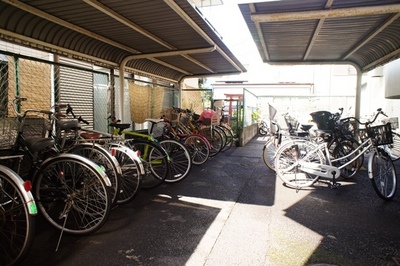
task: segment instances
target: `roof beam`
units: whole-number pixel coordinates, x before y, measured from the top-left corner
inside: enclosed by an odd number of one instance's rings
[[[113,41],[95,33],[80,27],[61,19],[28,5],[17,0],[2,0],[6,3],[14,6],[20,9],[40,17],[53,22],[57,24],[75,31],[85,35],[116,47],[134,54],[140,53],[140,52],[127,46],[121,44],[117,42]]]
[[[154,41],[171,50],[175,50],[176,48],[160,38],[136,24],[122,16],[113,10],[106,6],[96,0],[83,0],[83,1],[91,6],[116,20],[141,34]]]
[[[306,60],[308,57],[313,47],[316,40],[323,25],[325,21],[325,18],[321,18],[323,19],[320,19],[316,28],[314,32],[310,42],[308,45],[307,50],[303,58],[303,60]],[[330,9],[332,6],[334,0],[328,0],[325,5],[325,9]]]
[[[119,14],[113,10],[106,6],[96,0],[82,0],[91,6],[123,24],[134,30],[139,33],[154,41],[166,48],[170,50],[177,50],[177,48],[165,41],[143,28],[124,17]],[[186,54],[182,56],[197,65],[212,73],[216,72],[197,60]],[[157,59],[157,63],[161,64],[165,66],[186,74],[187,72],[181,69],[178,69],[171,65],[161,61]],[[148,58],[149,60],[156,61],[154,58]]]
[[[310,11],[290,12],[277,13],[265,14],[252,14],[251,19],[255,22],[262,22],[285,21],[308,20],[315,19],[348,17],[361,16],[376,15],[392,13],[400,13],[400,4],[393,4],[391,5],[386,5],[366,7],[361,7],[347,8],[324,10],[314,10]]]
[[[257,30],[257,34],[259,37],[263,52],[264,52],[263,54],[265,55],[266,61],[269,61],[270,59],[267,44],[266,46],[264,35],[260,26],[260,24],[259,22],[255,22],[256,30]],[[257,11],[255,6],[252,2],[251,4],[249,4],[250,11],[253,13],[256,13]]]
[[[227,61],[239,71],[242,72],[242,69],[213,41],[194,21],[174,2],[176,1],[170,0],[164,0],[165,3],[169,5],[171,9],[175,11],[183,20],[187,22],[189,26],[190,26],[211,45],[215,46],[218,53],[222,55]]]
[[[400,13],[398,13],[391,16],[391,17],[384,22],[378,27],[370,34],[363,40],[359,43],[350,51],[343,57],[344,60],[348,58],[349,57],[366,44],[383,30],[388,26],[398,19],[400,17]]]
[[[14,6],[20,9],[28,12],[45,19],[53,22],[57,24],[75,31],[113,46],[129,52],[133,54],[143,54],[139,51],[114,41],[92,32],[49,14],[17,0],[1,0],[4,2]],[[147,58],[147,59],[172,69],[179,70],[174,66],[169,64],[153,58]],[[203,68],[204,68],[204,64],[202,64],[189,56],[184,57]],[[154,40],[155,36],[147,32],[146,36]],[[139,30],[140,33],[145,33],[145,29],[138,28],[134,30]],[[122,18],[121,16],[113,18],[121,22]],[[205,69],[212,73],[216,73],[212,69],[211,72],[209,67]],[[167,45],[169,49],[177,49],[170,45]],[[186,73],[186,71],[182,71],[181,68],[179,72]],[[124,24],[125,24],[129,21],[125,19]],[[162,41],[159,38],[157,42]],[[134,25],[132,22],[131,29]],[[107,11],[111,12],[110,10]],[[166,42],[163,43],[166,44]]]

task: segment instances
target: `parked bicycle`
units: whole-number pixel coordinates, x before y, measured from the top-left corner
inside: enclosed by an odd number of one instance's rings
[[[10,159],[8,163],[19,170],[18,173],[26,180],[31,180],[33,184],[33,193],[39,210],[50,224],[61,231],[60,238],[63,232],[78,235],[90,234],[101,228],[107,220],[111,209],[111,201],[109,189],[111,183],[102,168],[88,159],[74,154],[62,153],[57,153],[54,148],[54,140],[41,135],[47,131],[52,112],[46,110],[28,109],[22,112],[21,103],[28,99],[16,97],[12,103],[19,125],[15,144],[10,152],[11,156],[23,154],[24,161]]]
[[[149,134],[127,130],[132,124],[122,123],[117,119],[112,118],[113,123],[108,124],[115,129],[112,134],[113,136],[122,138],[124,134],[126,139],[125,143],[134,151],[139,151],[145,170],[142,182],[142,187],[146,189],[154,188],[160,185],[164,182],[177,182],[183,179],[189,174],[191,167],[191,160],[189,152],[185,146],[179,142],[172,140],[164,143],[167,150],[162,145],[163,141],[158,142],[152,135],[150,131]],[[158,122],[151,119],[147,120],[153,124]],[[152,130],[153,126],[150,126],[149,130]]]
[[[192,113],[188,112],[182,114],[182,110],[178,108],[169,108],[163,111],[163,123],[165,123],[162,128],[160,133],[161,139],[175,139],[181,142],[188,148],[191,158],[192,164],[199,165],[205,163],[209,158],[210,153],[211,145],[207,138],[200,134],[194,133],[188,128],[188,124],[191,118]],[[186,117],[181,117],[184,115]]]
[[[66,105],[56,105],[56,128],[54,135],[51,130],[51,135],[56,141],[57,149],[71,153],[78,154],[90,159],[105,168],[106,173],[111,182],[111,196],[113,204],[123,204],[132,200],[138,192],[141,185],[141,175],[144,171],[141,161],[138,155],[120,141],[106,136],[102,133],[84,130],[80,124],[90,125],[88,121],[84,120],[81,116],[77,117],[74,113],[72,106],[68,104]],[[66,109],[64,113],[61,109]]]
[[[372,121],[363,123],[354,117],[345,118],[346,120],[355,121],[359,124],[365,126],[366,132],[365,138],[361,144],[354,151],[342,157],[352,158],[344,164],[338,166],[334,166],[335,161],[339,161],[344,158],[339,158],[331,159],[327,143],[317,144],[313,142],[305,140],[294,140],[288,141],[279,148],[276,155],[275,166],[277,176],[288,186],[298,190],[302,188],[311,186],[318,181],[327,181],[333,189],[340,185],[337,180],[341,173],[341,170],[354,162],[362,155],[369,151],[368,174],[374,189],[378,196],[385,200],[389,200],[393,198],[395,194],[397,186],[396,173],[393,163],[389,155],[382,147],[393,142],[390,123],[385,125],[375,126],[371,126],[380,114],[385,115],[380,108],[377,113]]]

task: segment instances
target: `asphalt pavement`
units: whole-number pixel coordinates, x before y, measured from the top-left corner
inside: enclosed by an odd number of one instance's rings
[[[342,180],[339,189],[330,189],[325,183],[319,183],[312,187],[298,191],[285,187],[275,174],[264,165],[262,158],[263,138],[257,136],[244,147],[234,147],[218,155],[202,165],[193,167],[189,176],[179,183],[163,185],[154,189],[141,191],[132,202],[115,208],[104,226],[93,235],[81,237],[63,235],[57,252],[56,250],[60,232],[52,228],[39,216],[34,244],[23,265],[169,265],[174,266],[183,265],[204,266],[239,265],[260,266],[271,265],[400,265],[400,189],[392,202],[385,202],[375,194],[364,167],[356,177],[350,180]],[[400,162],[396,162],[397,173],[400,173]]]

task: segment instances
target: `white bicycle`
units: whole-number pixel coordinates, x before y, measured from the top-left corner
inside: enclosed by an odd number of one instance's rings
[[[329,151],[326,143],[318,144],[305,140],[289,140],[279,147],[276,154],[275,165],[275,169],[278,177],[288,186],[298,190],[302,188],[311,186],[318,181],[328,181],[333,189],[340,185],[336,180],[340,175],[342,169],[350,165],[366,152],[370,152],[368,164],[368,175],[375,191],[382,199],[389,200],[393,198],[396,192],[397,183],[395,168],[391,159],[390,150],[385,148],[386,145],[393,143],[393,141],[390,123],[378,126],[371,126],[375,121],[379,114],[386,115],[379,109],[373,121],[363,123],[353,116],[346,119],[357,121],[360,125],[364,125],[366,134],[363,139],[359,147],[351,152],[339,158],[331,159],[329,155]]]

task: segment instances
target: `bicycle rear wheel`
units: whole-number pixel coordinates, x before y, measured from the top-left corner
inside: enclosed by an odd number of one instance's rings
[[[37,204],[45,219],[54,227],[67,233],[77,235],[84,235],[93,233],[102,227],[106,221],[111,210],[111,195],[109,191],[111,184],[101,167],[92,162],[88,159],[81,156],[70,154],[61,154],[61,155],[47,159],[40,167],[34,176],[34,193]]]
[[[190,172],[192,166],[192,162],[190,154],[187,148],[181,143],[175,140],[170,139],[166,139],[159,142],[162,147],[166,150],[170,158],[170,165],[169,174],[165,180],[165,182],[172,183],[178,182],[182,180],[187,177]]]
[[[277,151],[275,161],[275,170],[279,178],[289,187],[296,188],[308,187],[314,184],[319,178],[319,176],[310,174],[303,171],[300,168],[302,162],[310,162],[318,164],[325,164],[325,159],[323,153],[319,150],[311,154],[310,152],[317,147],[313,143],[303,140],[290,140],[280,146]]]
[[[128,140],[125,144],[129,147],[134,151],[139,151],[142,162],[145,169],[145,173],[142,178],[142,189],[149,189],[154,188],[162,184],[168,176],[169,170],[170,159],[168,154],[158,143],[140,139],[134,139],[132,140]]]
[[[26,191],[22,191],[23,187],[23,181],[16,173],[8,174],[2,170],[0,172],[0,265],[15,265],[22,261],[30,249],[34,236],[35,225],[34,224],[35,220],[28,207],[24,193],[29,194]],[[30,192],[29,193],[30,197],[33,199]]]
[[[378,151],[371,152],[368,164],[368,174],[371,181],[374,189],[377,194],[381,198],[385,200],[391,200],[395,195],[397,187],[396,173],[395,168],[393,162],[388,154],[379,148]]]

